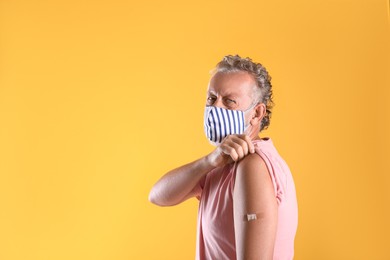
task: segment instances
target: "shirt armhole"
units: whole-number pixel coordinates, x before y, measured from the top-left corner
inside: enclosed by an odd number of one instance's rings
[[[261,151],[257,151],[256,149],[256,154],[264,161],[270,175],[274,190],[278,205],[280,204],[283,198],[283,194],[279,194],[281,193],[278,189],[278,185],[274,175],[274,170],[267,155]],[[231,192],[233,192],[233,189],[235,182],[236,173],[238,164],[236,163],[235,165],[233,183]]]
[[[205,182],[207,175],[206,175],[202,177],[194,188],[195,196],[198,200],[200,200],[203,190],[205,183]]]
[[[284,200],[284,187],[282,187],[281,182],[277,177],[275,171],[275,170],[271,162],[271,160],[266,153],[265,153],[261,151],[258,153],[257,153],[264,161],[268,170],[269,173],[274,187],[275,195],[278,205]]]

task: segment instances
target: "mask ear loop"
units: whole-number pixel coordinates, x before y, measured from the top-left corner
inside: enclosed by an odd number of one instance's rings
[[[261,102],[254,102],[254,104],[252,105],[247,109],[243,111],[242,111],[244,115],[245,118],[245,113],[252,109],[260,103]],[[249,121],[248,125],[244,126],[244,134],[248,134],[249,131],[248,130],[251,125]]]
[[[249,105],[251,106],[247,109],[243,111],[245,113],[250,110],[254,108],[254,107],[260,103],[261,102],[255,102],[251,105]]]

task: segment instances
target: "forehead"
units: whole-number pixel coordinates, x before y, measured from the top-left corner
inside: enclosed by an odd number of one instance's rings
[[[218,72],[214,74],[210,80],[208,88],[208,93],[217,95],[242,97],[251,96],[253,92],[255,85],[255,81],[253,77],[248,73],[244,71],[238,72]]]

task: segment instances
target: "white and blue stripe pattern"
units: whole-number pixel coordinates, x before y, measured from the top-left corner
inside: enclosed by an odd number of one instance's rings
[[[239,110],[230,110],[218,107],[212,106],[206,106],[205,110],[204,119],[204,130],[208,139],[213,142],[217,143],[221,143],[224,138],[229,135],[234,134],[243,134],[245,129],[244,112]]]

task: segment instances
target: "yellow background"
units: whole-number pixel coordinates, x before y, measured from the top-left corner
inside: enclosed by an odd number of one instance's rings
[[[197,203],[195,198],[175,207],[160,208],[148,202],[150,187],[167,171],[212,151],[203,134],[203,109],[209,72],[225,54],[235,54],[250,57],[266,66],[272,77],[275,105],[270,127],[262,136],[270,136],[280,153],[288,163],[294,176],[299,204],[299,224],[295,246],[297,259],[390,259],[389,243],[390,225],[390,145],[389,64],[390,28],[389,2],[385,0],[337,1],[302,0],[290,1],[143,1],[11,1],[1,0],[0,5],[0,260],[103,259],[194,259],[195,247]]]

